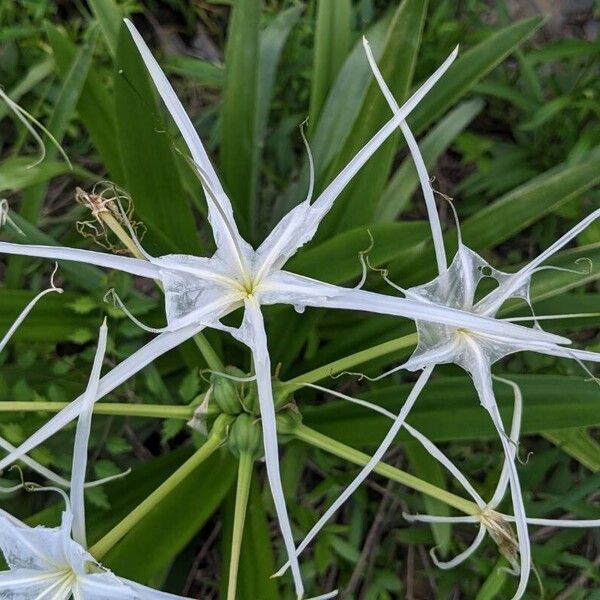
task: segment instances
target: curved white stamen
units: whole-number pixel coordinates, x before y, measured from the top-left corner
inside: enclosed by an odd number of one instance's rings
[[[162,333],[169,330],[169,327],[156,328],[148,326],[143,323],[132,314],[126,307],[114,289],[113,287],[105,293],[103,300],[106,302],[112,301],[114,305],[119,307],[132,322],[145,331],[152,333]]]
[[[14,333],[31,311],[40,299],[46,295],[52,293],[63,293],[62,288],[55,287],[53,281],[53,276],[52,275],[51,282],[52,287],[45,290],[36,295],[26,306],[21,312],[17,318],[0,341],[0,352],[2,351]]]
[[[41,137],[32,125],[36,126],[48,137],[67,163],[70,169],[72,169],[72,165],[70,160],[58,141],[49,130],[29,113],[10,98],[0,87],[0,99],[2,99],[17,118],[34,138],[40,149],[41,155],[39,159],[27,167],[32,168],[40,164],[44,159],[46,155],[45,145]]]
[[[449,561],[443,561],[438,559],[434,548],[430,549],[429,553],[432,560],[437,567],[444,570],[448,570],[454,568],[462,563],[470,557],[479,547],[485,538],[486,532],[486,528],[482,525],[480,525],[477,535],[471,544],[462,552]]]

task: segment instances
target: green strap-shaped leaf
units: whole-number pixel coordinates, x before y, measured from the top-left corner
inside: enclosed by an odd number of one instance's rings
[[[408,119],[411,128],[416,135],[437,119],[478,82],[517,48],[537,30],[544,23],[544,17],[536,16],[513,24],[496,31],[483,41],[460,55],[434,89],[420,104]]]
[[[257,113],[257,138],[262,141],[265,134],[277,67],[284,47],[290,32],[297,22],[302,12],[302,7],[295,6],[279,13],[273,20],[260,34],[258,80]]]
[[[108,48],[112,57],[116,56],[117,50],[119,30],[122,18],[121,11],[114,0],[89,0],[90,5],[95,16],[99,23]]]
[[[148,226],[151,245],[148,249],[151,253],[158,252],[177,251],[194,254],[199,252],[198,238],[192,212],[185,195],[175,162],[172,139],[159,117],[156,106],[154,90],[149,81],[146,69],[126,27],[123,25],[120,32],[116,63],[115,86],[117,133],[127,189],[134,201],[136,213]]]
[[[113,98],[93,64],[84,83],[77,105],[77,111],[87,131],[100,158],[108,170],[111,179],[118,183],[123,183],[122,171],[116,129]],[[66,77],[70,65],[77,51],[76,46],[63,31],[52,24],[47,22],[46,31],[53,53],[57,69],[62,78]]]
[[[221,173],[227,190],[235,207],[239,228],[243,233],[254,232],[257,222],[256,199],[257,173],[256,169],[258,149],[257,144],[257,112],[259,37],[259,28],[261,9],[261,0],[237,0],[233,6],[228,33],[228,38],[225,56],[226,75],[221,116],[221,138],[220,155]]]
[[[169,564],[186,546],[221,504],[235,480],[235,462],[229,454],[220,453],[211,457],[178,486],[111,550],[103,560],[104,564],[120,575],[143,583]]]
[[[352,6],[350,0],[338,0],[334,2],[327,0],[318,0],[315,33],[312,80],[310,100],[309,119],[309,131],[316,124],[321,108],[329,90],[336,77],[349,49],[351,29]]]
[[[97,30],[93,26],[88,32],[85,44],[75,55],[67,72],[52,111],[50,119],[46,126],[58,143],[62,142],[68,126],[75,113],[75,109],[91,66],[97,38]],[[47,183],[40,183],[28,189],[24,195],[20,211],[22,216],[33,223],[37,224],[47,188]],[[53,160],[58,154],[58,149],[48,142],[46,150],[46,159]]]
[[[600,412],[597,408],[598,389],[596,385],[585,380],[585,374],[580,377],[545,375],[511,375],[510,379],[521,387],[524,403],[522,435],[526,435],[553,430],[562,430],[577,427],[591,427],[600,425]],[[429,382],[419,398],[408,419],[409,423],[435,442],[460,440],[495,439],[495,431],[488,414],[480,405],[471,379],[467,377],[440,377]],[[332,401],[325,405],[303,408],[304,421],[308,426],[345,443],[357,446],[378,445],[390,428],[390,420],[378,414],[342,401]],[[393,385],[364,394],[364,398],[397,414],[413,384]],[[503,420],[509,423],[513,408],[512,391],[503,386],[498,385],[495,390]],[[409,439],[407,433],[401,433],[400,440]]]
[[[579,463],[596,473],[600,471],[600,444],[592,437],[587,429],[579,428],[574,429],[569,429],[549,431],[544,432],[543,436],[579,462]]]

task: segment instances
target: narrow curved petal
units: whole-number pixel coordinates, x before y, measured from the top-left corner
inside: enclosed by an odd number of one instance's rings
[[[155,359],[189,339],[202,330],[204,325],[192,324],[175,331],[162,333],[123,361],[103,377],[99,383],[97,400],[105,396]],[[17,448],[5,457],[0,460],[0,470],[4,469],[38,446],[73,420],[78,417],[82,409],[83,395],[76,399],[53,417]]]
[[[257,250],[259,270],[265,272],[272,268],[280,268],[300,248],[313,238],[321,221],[329,211],[346,186],[362,167],[394,131],[406,118],[441,77],[456,58],[458,49],[455,49],[443,63],[376,134],[366,144],[352,159],[312,204],[307,200],[298,205],[282,219]]]
[[[148,261],[130,257],[120,256],[88,250],[55,246],[34,245],[0,242],[0,253],[58,260],[63,260],[86,263],[117,270],[156,280],[159,276],[159,268]]]
[[[478,303],[478,309],[481,314],[491,314],[498,310],[507,299],[512,296],[514,290],[520,288],[541,264],[565,246],[591,224],[600,217],[600,209],[597,209],[570,230],[534,259],[504,282]]]
[[[462,563],[470,557],[479,547],[485,538],[486,530],[484,526],[480,525],[478,532],[473,542],[462,552],[449,561],[440,561],[437,557],[433,548],[430,552],[430,555],[435,565],[439,568],[446,570],[454,568]]]
[[[600,527],[600,519],[584,519],[578,520],[537,518],[527,517],[527,523],[531,525],[538,526],[560,527],[567,528],[595,528]],[[505,520],[511,522],[515,522],[515,517],[511,515],[501,515]]]
[[[130,20],[125,19],[126,24],[158,92],[176,124],[191,154],[193,160],[199,172],[207,200],[209,219],[218,248],[227,247],[236,253],[238,248],[244,248],[248,246],[240,236],[236,225],[230,200],[225,193],[201,141],[190,119],[165,75],[139,33]]]
[[[313,206],[321,218],[329,211],[335,200],[354,176],[373,154],[385,141],[418,104],[443,75],[454,61],[458,52],[458,46],[442,64],[421,86],[395,114],[352,159],[348,164],[327,187],[314,202]]]
[[[531,569],[531,554],[530,541],[527,526],[527,521],[521,489],[514,457],[514,445],[505,432],[504,427],[493,392],[490,367],[476,345],[472,343],[471,348],[472,361],[470,372],[472,376],[483,407],[489,412],[500,439],[504,451],[507,468],[517,533],[518,548],[520,561],[520,573],[518,587],[513,600],[521,598],[525,592]]]
[[[458,481],[481,509],[485,508],[485,503],[483,499],[464,475],[444,453],[430,440],[423,434],[407,423],[404,423],[404,427],[409,434],[423,445],[426,451],[449,471]]]
[[[519,386],[510,380],[499,377],[495,377],[496,380],[508,385],[513,389],[514,397],[514,405],[510,436],[510,440],[512,441],[511,456],[505,458],[500,477],[489,505],[492,508],[496,508],[500,503],[504,497],[509,481],[509,466],[508,462],[514,460],[518,446],[522,416],[522,394]]]
[[[74,541],[86,549],[87,543],[85,520],[84,490],[88,456],[88,445],[94,405],[97,397],[101,370],[107,343],[107,328],[105,320],[100,329],[95,357],[87,387],[83,395],[80,413],[77,424],[73,452],[71,483],[71,508],[73,515],[72,536]]]
[[[529,350],[540,353],[558,357],[567,358],[580,361],[589,362],[600,362],[600,353],[597,352],[581,350],[573,348],[566,348],[553,344],[531,344],[522,348],[522,350]]]
[[[105,571],[78,577],[77,584],[79,594],[83,600],[143,600],[147,597],[139,594],[130,586],[126,584],[109,571]]]
[[[287,553],[290,558],[296,593],[300,599],[305,594],[298,561],[295,551],[295,545],[284,497],[279,466],[279,459],[275,412],[272,388],[271,371],[271,366],[262,314],[258,303],[255,298],[247,299],[244,321],[236,337],[251,349],[255,368],[259,402],[263,433],[263,440],[267,473],[279,523]]]
[[[335,513],[358,488],[381,460],[396,437],[405,420],[433,371],[434,365],[426,368],[419,377],[391,427],[379,447],[357,476],[326,511],[311,529],[297,549],[296,556],[300,555]],[[290,565],[286,564],[277,572],[278,576],[282,575]]]
[[[418,145],[407,123],[404,119],[399,125],[402,133],[405,138],[414,163],[416,168],[421,187],[424,197],[432,235],[438,271],[441,275],[447,270],[448,264],[443,238],[441,225],[427,169]],[[363,36],[363,44],[371,69],[382,92],[394,115],[401,110],[392,93],[382,76],[367,40]]]
[[[427,437],[405,421],[402,426],[411,436],[421,443],[427,452],[440,463],[457,479],[482,510],[486,504],[482,498],[463,474],[441,450]],[[334,390],[330,390],[322,386],[310,383],[305,383],[304,386],[319,390],[350,402],[354,404],[362,406],[389,418],[393,421],[396,419],[396,415],[384,408],[368,401],[359,398],[355,398]],[[438,364],[436,361],[432,360],[429,364]]]
[[[261,291],[261,302],[265,304],[281,303],[294,305],[300,309],[306,306],[355,310],[381,314],[405,317],[409,319],[442,324],[457,328],[462,328],[510,340],[539,341],[551,343],[571,343],[567,338],[530,328],[520,326],[433,303],[391,296],[363,290],[344,288],[285,271],[280,271],[271,275],[264,283],[264,291]]]

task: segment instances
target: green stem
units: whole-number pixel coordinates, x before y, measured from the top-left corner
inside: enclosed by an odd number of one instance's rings
[[[387,478],[402,484],[408,487],[437,499],[469,515],[476,515],[480,513],[479,507],[474,503],[425,481],[419,478],[385,463],[381,462],[375,466],[374,471]],[[290,433],[300,440],[362,467],[367,464],[371,457],[364,453],[320,433],[302,424],[293,425]]]
[[[94,413],[107,415],[136,417],[159,418],[190,419],[193,415],[195,407],[187,405],[183,406],[179,405],[137,404],[115,403],[105,403],[99,402],[94,405]],[[4,401],[0,403],[0,412],[59,412],[70,404],[62,402],[43,402],[45,401],[34,402]]]
[[[241,452],[239,459],[238,474],[236,494],[234,516],[233,532],[231,544],[231,554],[229,570],[227,600],[236,600],[237,585],[240,555],[250,489],[254,459],[251,452]]]
[[[367,349],[350,355],[332,362],[282,383],[283,389],[288,386],[293,387],[306,383],[313,383],[344,371],[356,366],[391,353],[414,346],[417,342],[417,334],[410,334],[377,345]]]
[[[99,560],[137,524],[209,457],[213,454],[216,449],[223,443],[226,428],[230,422],[229,419],[226,424],[222,420],[220,425],[215,424],[213,431],[204,444],[166,480],[119,523],[94,545],[89,550],[94,557]]]
[[[206,338],[203,333],[199,333],[194,336],[193,340],[200,351],[208,366],[212,371],[225,372],[225,367],[220,358]]]

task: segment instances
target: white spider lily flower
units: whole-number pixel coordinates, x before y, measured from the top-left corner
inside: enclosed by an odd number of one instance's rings
[[[10,570],[0,572],[0,598],[28,600],[35,598],[51,598],[55,600],[67,600],[72,597],[76,600],[93,600],[118,599],[129,600],[176,599],[182,597],[152,589],[134,582],[118,577],[98,563],[87,550],[85,528],[84,489],[88,444],[94,400],[98,390],[100,371],[106,347],[107,330],[105,322],[101,327],[96,354],[77,427],[74,448],[71,486],[71,503],[65,495],[67,509],[63,512],[60,526],[55,528],[30,527],[0,509],[0,547]]]
[[[137,244],[147,260],[143,260],[69,248],[0,243],[0,252],[83,262],[116,269],[160,281],[164,287],[167,325],[158,337],[124,361],[99,381],[98,399],[103,396],[161,354],[190,338],[205,327],[223,328],[219,319],[242,306],[245,312],[242,327],[234,334],[251,349],[256,367],[263,424],[264,447],[270,483],[287,552],[292,561],[292,571],[298,597],[304,595],[299,566],[294,557],[294,542],[279,477],[276,428],[272,398],[270,362],[260,306],[270,304],[290,304],[300,310],[307,306],[359,310],[434,322],[451,327],[468,327],[474,330],[543,343],[564,343],[569,340],[536,330],[417,300],[389,296],[327,284],[282,270],[286,261],[314,236],[319,224],[350,180],[441,77],[456,57],[456,49],[433,74],[355,156],[313,203],[310,196],[286,215],[256,250],[241,237],[234,219],[232,207],[203,146],[187,114],[158,64],[132,24],[126,20],[127,25],[158,91],[183,136],[207,199],[209,219],[217,249],[211,258],[180,255],[151,257]],[[82,408],[82,398],[78,398],[0,463],[0,470],[34,447],[78,415]]]
[[[403,515],[409,522],[442,523],[471,523],[479,525],[479,531],[471,544],[461,553],[449,561],[439,561],[434,548],[429,552],[436,566],[445,569],[454,568],[466,560],[478,549],[485,537],[487,531],[511,566],[511,574],[518,575],[526,571],[530,561],[527,538],[515,537],[508,523],[518,522],[520,517],[503,514],[497,510],[505,495],[509,483],[510,463],[514,460],[518,446],[522,412],[522,395],[518,386],[512,381],[495,376],[495,379],[512,387],[514,391],[514,410],[510,434],[511,454],[505,458],[500,477],[491,500],[487,504],[453,463],[430,451],[460,482],[481,510],[479,515],[460,517],[428,515]],[[526,517],[526,525],[574,528],[583,528],[600,527],[600,519],[585,519],[579,520],[534,518]],[[426,440],[425,447],[430,450],[428,446]]]
[[[437,364],[457,364],[471,375],[482,406],[487,410],[498,433],[506,459],[504,477],[509,481],[518,539],[518,546],[521,557],[519,585],[514,599],[521,598],[525,591],[531,566],[530,545],[527,529],[527,519],[510,439],[505,432],[492,388],[491,364],[510,354],[521,351],[533,351],[555,356],[572,358],[580,362],[584,360],[600,362],[600,354],[564,348],[553,342],[537,342],[514,338],[509,334],[496,334],[475,330],[470,327],[456,327],[416,319],[418,342],[416,350],[407,362],[381,375],[378,379],[400,369],[416,371],[430,368]],[[494,318],[504,302],[512,298],[520,298],[530,304],[529,291],[531,278],[546,260],[571,241],[592,222],[600,217],[600,209],[593,212],[527,265],[514,274],[497,271],[481,257],[463,244],[458,229],[458,250],[450,266],[446,268],[447,261],[441,233],[441,227],[424,163],[410,130],[405,124],[400,128],[406,133],[410,151],[413,155],[427,204],[438,265],[439,275],[431,282],[405,290],[395,285],[384,275],[385,279],[408,298],[438,307],[443,305],[477,315]],[[398,114],[398,106],[380,73],[367,44],[364,44],[370,64],[379,85],[393,113]],[[478,285],[485,276],[496,280],[498,287],[476,303],[475,296]],[[535,330],[542,331],[537,322]]]

